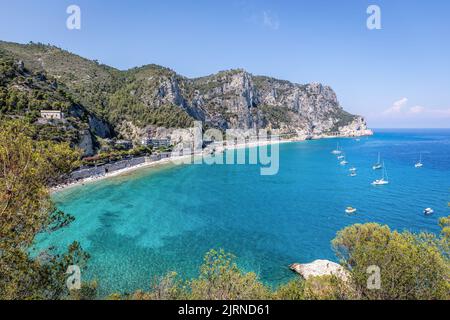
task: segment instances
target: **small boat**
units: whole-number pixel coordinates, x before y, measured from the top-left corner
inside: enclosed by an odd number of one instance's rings
[[[426,215],[430,215],[434,213],[434,210],[430,208],[425,208],[427,209],[424,209],[423,213]]]
[[[341,159],[343,160],[341,162],[340,160],[340,165],[344,166],[348,164],[348,161],[346,161],[346,158],[344,153]]]
[[[389,184],[389,182],[387,176],[387,172],[385,168],[384,164],[384,162],[382,166],[383,170],[382,177],[381,179],[378,179],[372,182],[372,185],[384,185]]]
[[[353,170],[353,172],[357,171],[357,168],[353,167],[348,170],[352,172]]]
[[[345,211],[347,214],[351,214],[356,212],[358,210],[355,208],[351,207],[347,207]]]
[[[373,170],[377,170],[382,168],[383,167],[381,163],[381,160],[380,153],[378,153],[378,159],[377,163],[372,166]]]
[[[420,153],[420,158],[419,162],[415,164],[415,168],[421,168],[423,166],[422,161],[422,153]]]
[[[372,181],[372,185],[384,185],[389,184],[389,181],[386,180],[382,178],[383,179],[378,179],[373,182]]]
[[[338,155],[342,153],[341,149],[340,151],[339,143],[337,143],[337,145],[336,149],[332,151],[332,154]]]
[[[357,173],[354,171],[353,170],[350,174],[351,177],[353,177],[357,176]]]
[[[345,156],[341,155],[336,158],[339,160],[341,160],[345,158],[343,157]]]

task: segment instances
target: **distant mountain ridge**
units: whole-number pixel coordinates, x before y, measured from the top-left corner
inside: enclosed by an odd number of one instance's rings
[[[277,134],[293,134],[301,136],[338,135],[352,136],[367,135],[367,127],[363,117],[350,114],[341,107],[333,90],[328,86],[316,83],[302,85],[263,76],[255,76],[241,69],[224,71],[208,76],[191,79],[182,76],[170,69],[155,65],[148,65],[123,71],[81,57],[50,45],[36,44],[20,44],[0,41],[0,58],[9,58],[23,64],[25,68],[36,74],[42,74],[56,81],[59,89],[70,94],[78,104],[90,114],[89,129],[92,134],[107,137],[119,135],[124,138],[139,141],[142,135],[150,128],[163,128],[190,127],[194,120],[200,120],[207,126],[224,130],[230,128],[266,128]]]

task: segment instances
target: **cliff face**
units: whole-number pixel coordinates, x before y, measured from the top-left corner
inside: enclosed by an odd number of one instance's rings
[[[295,134],[303,136],[338,135],[348,135],[355,136],[369,134],[365,121],[362,117],[352,115],[344,111],[338,102],[335,92],[329,87],[316,83],[301,85],[266,77],[254,76],[243,70],[230,70],[206,77],[195,79],[188,79],[178,76],[174,73],[162,76],[157,80],[149,78],[154,84],[148,86],[144,85],[139,100],[149,108],[154,108],[166,104],[176,105],[184,110],[195,119],[203,121],[208,126],[222,129],[235,128],[249,129],[254,128],[266,128],[277,134]]]
[[[208,127],[219,128],[223,130],[230,128],[265,128],[276,134],[287,134],[305,137],[320,137],[326,135],[356,136],[370,134],[362,117],[349,114],[340,106],[335,93],[330,87],[317,83],[306,84],[302,85],[262,76],[255,76],[243,70],[231,70],[200,78],[189,79],[179,75],[169,69],[155,65],[149,65],[125,71],[121,71],[80,57],[55,47],[38,44],[22,45],[0,41],[0,54],[24,62],[25,67],[35,73],[42,73],[55,80],[60,89],[68,92],[85,111],[81,118],[87,118],[90,133],[94,136],[107,137],[118,135],[124,138],[139,141],[151,127],[158,137],[167,134],[173,128],[190,127],[195,119],[201,121]],[[89,151],[94,147],[87,143]],[[83,138],[85,143],[90,139]]]

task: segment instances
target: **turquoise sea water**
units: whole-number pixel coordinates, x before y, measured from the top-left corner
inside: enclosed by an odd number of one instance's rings
[[[69,227],[53,233],[40,235],[37,240],[39,248],[52,247],[63,248],[76,239],[91,255],[88,269],[83,274],[84,279],[98,279],[102,295],[115,291],[128,292],[138,289],[147,289],[153,277],[175,270],[183,277],[196,276],[204,254],[211,248],[222,248],[235,254],[242,269],[257,272],[265,283],[274,285],[287,281],[293,276],[287,266],[294,262],[307,262],[321,258],[335,260],[330,243],[337,231],[348,225],[372,221],[387,224],[393,229],[438,232],[437,219],[450,213],[447,203],[450,199],[450,130],[377,130],[375,136],[361,139],[331,139],[284,144],[280,145],[280,170],[276,176],[261,176],[259,167],[254,165],[191,165],[144,169],[128,174],[60,192],[53,197],[60,208],[77,218]],[[381,176],[381,172],[372,170],[371,166],[377,159],[378,151],[383,155],[390,181],[389,185],[375,187],[370,183]],[[338,140],[351,164],[343,168],[331,153]],[[421,151],[424,165],[420,170],[413,167]],[[353,206],[359,209],[355,215],[346,215],[344,211],[347,206]],[[350,178],[348,170],[352,166],[358,167],[358,176]],[[431,216],[424,216],[422,210],[431,206],[436,212]]]

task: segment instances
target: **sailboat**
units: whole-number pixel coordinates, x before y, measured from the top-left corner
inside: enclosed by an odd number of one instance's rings
[[[372,170],[377,170],[382,168],[383,167],[381,163],[381,160],[380,153],[378,153],[378,160],[376,164],[374,164],[372,168],[374,169]]]
[[[349,169],[350,173],[350,176],[353,177],[357,176],[356,170],[358,170],[354,167],[353,167]]]
[[[384,185],[389,184],[388,178],[387,176],[387,172],[384,165],[384,161],[382,167],[383,169],[382,174],[382,178],[380,179],[378,179],[372,182],[372,185]]]
[[[415,168],[419,168],[423,166],[422,161],[422,153],[420,153],[420,158],[419,162],[415,164]]]
[[[337,143],[337,145],[336,149],[332,151],[332,154],[338,155],[342,153],[342,152],[339,147],[339,143]]]
[[[344,166],[348,164],[348,160],[347,162],[344,154],[343,159],[340,163],[340,165],[343,165]]]

